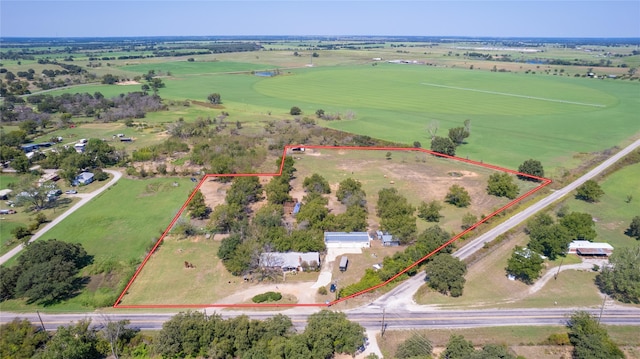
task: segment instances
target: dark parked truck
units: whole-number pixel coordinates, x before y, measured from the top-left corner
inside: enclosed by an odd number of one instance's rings
[[[347,270],[348,264],[348,257],[346,256],[342,256],[340,261],[340,265],[339,270],[343,272]]]

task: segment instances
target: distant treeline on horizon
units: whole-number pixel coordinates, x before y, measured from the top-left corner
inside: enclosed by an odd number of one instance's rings
[[[142,36],[120,37],[0,37],[0,44],[16,44],[32,46],[54,45],[64,45],[97,42],[106,43],[110,42],[117,43],[127,42],[133,44],[180,41],[307,41],[311,40],[322,41],[378,41],[401,42],[435,42],[439,43],[458,42],[497,42],[508,43],[513,46],[537,46],[550,43],[573,45],[617,45],[621,44],[634,45],[640,45],[640,38],[601,38],[543,37],[479,37],[457,36],[413,36],[357,35],[325,36],[261,35],[253,36]]]

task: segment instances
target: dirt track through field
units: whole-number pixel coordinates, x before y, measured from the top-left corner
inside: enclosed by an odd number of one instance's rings
[[[514,97],[536,100],[577,105],[596,107],[603,108],[607,106],[600,104],[584,103],[580,102],[570,101],[565,100],[553,99],[538,97],[523,95],[483,90],[442,85],[429,83],[420,83],[422,85],[452,89],[467,91],[498,95]]]

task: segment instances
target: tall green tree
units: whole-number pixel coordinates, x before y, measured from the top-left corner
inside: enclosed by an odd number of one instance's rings
[[[628,228],[625,232],[625,234],[638,240],[640,240],[640,216],[635,216],[632,220]]]
[[[544,177],[544,170],[542,165],[540,161],[532,159],[529,159],[524,162],[518,167],[518,172],[538,177]],[[534,181],[538,181],[537,179],[526,176],[518,175],[519,178],[523,180]]]
[[[401,359],[422,358],[430,358],[432,354],[433,349],[433,345],[429,339],[422,334],[416,332],[408,338],[397,347],[395,355],[395,358]]]
[[[314,192],[322,194],[327,194],[331,193],[330,185],[326,179],[322,175],[315,173],[310,176],[311,177],[306,177],[303,182],[303,188],[308,192]]]
[[[593,241],[597,235],[595,228],[595,223],[591,215],[587,213],[572,212],[561,218],[559,223],[567,229],[572,239]]]
[[[460,335],[452,334],[450,337],[445,350],[441,355],[441,358],[446,359],[466,359],[470,357],[473,353],[475,349],[472,342],[465,340],[464,336]]]
[[[587,180],[584,184],[578,187],[576,194],[576,198],[589,202],[597,202],[602,195],[604,195],[604,192],[596,181],[592,180]]]
[[[455,184],[450,187],[448,192],[445,198],[445,202],[449,203],[457,207],[468,207],[471,203],[471,198],[469,194],[465,188],[456,184]]]
[[[568,230],[563,226],[559,224],[552,224],[552,225],[536,227],[532,230],[529,230],[530,239],[529,248],[536,252],[541,253],[553,260],[560,256],[566,255],[567,248],[572,239],[572,237]]]
[[[218,93],[212,93],[208,95],[207,100],[212,104],[221,104],[221,95]]]
[[[96,359],[104,357],[98,350],[99,339],[95,331],[91,326],[91,320],[81,320],[74,325],[70,326],[60,326],[49,342],[46,345],[43,350],[37,353],[35,358],[40,359],[57,359],[61,358],[70,359]]]
[[[605,266],[596,278],[596,283],[601,291],[609,295],[615,299],[627,303],[640,304],[640,244],[636,246],[616,249],[609,259],[610,266]]]
[[[206,205],[204,196],[200,190],[197,190],[188,205],[187,208],[190,214],[191,218],[203,219],[208,218],[210,213],[211,213],[211,209]]]
[[[43,346],[49,339],[49,334],[45,331],[41,330],[26,319],[22,320],[16,318],[12,321],[0,326],[0,352],[0,358],[25,359],[33,358],[37,350]]]
[[[344,313],[336,312],[327,310],[323,310],[308,316],[307,325],[303,334],[307,340],[307,344],[311,352],[311,358],[327,359],[332,358],[334,354],[339,353],[354,355],[357,350],[363,343],[365,336],[364,329],[360,324],[354,323],[349,321]]]
[[[454,127],[456,128],[451,128],[448,133],[448,137],[455,145],[459,145],[463,144],[465,139],[469,137],[470,133],[467,131],[465,127]]]
[[[508,174],[503,172],[491,174],[488,180],[487,191],[488,194],[500,197],[506,197],[510,199],[515,199],[518,195],[519,189],[517,185],[513,180],[513,177]]]
[[[440,153],[451,156],[455,156],[455,151],[456,147],[454,142],[450,139],[445,137],[433,136],[430,147],[431,151]]]
[[[355,205],[365,208],[366,206],[366,195],[362,187],[362,183],[359,181],[352,178],[348,178],[340,182],[338,189],[336,193],[337,198],[340,202],[349,207]]]
[[[608,359],[625,358],[624,354],[614,342],[610,338],[606,330],[598,323],[597,319],[587,312],[579,311],[572,314],[567,324],[569,331],[569,338],[574,347],[573,353],[573,357],[579,359]]]
[[[426,278],[428,286],[443,294],[457,297],[462,295],[465,282],[464,276],[467,270],[465,263],[454,257],[449,254],[442,253],[437,255],[433,260],[426,265]]]
[[[535,252],[527,248],[523,248],[519,246],[516,246],[511,256],[508,260],[506,270],[507,274],[513,275],[517,279],[527,284],[532,284],[538,278],[543,267],[543,259]]]
[[[434,200],[428,203],[423,201],[418,207],[417,210],[418,214],[416,215],[420,218],[429,222],[439,222],[441,217],[440,212],[442,206],[439,201]]]

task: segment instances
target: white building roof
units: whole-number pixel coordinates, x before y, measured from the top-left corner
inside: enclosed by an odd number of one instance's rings
[[[612,250],[614,249],[610,244],[601,242],[591,242],[583,240],[578,240],[580,241],[573,241],[569,244],[569,248],[570,250],[585,249],[607,249]]]

